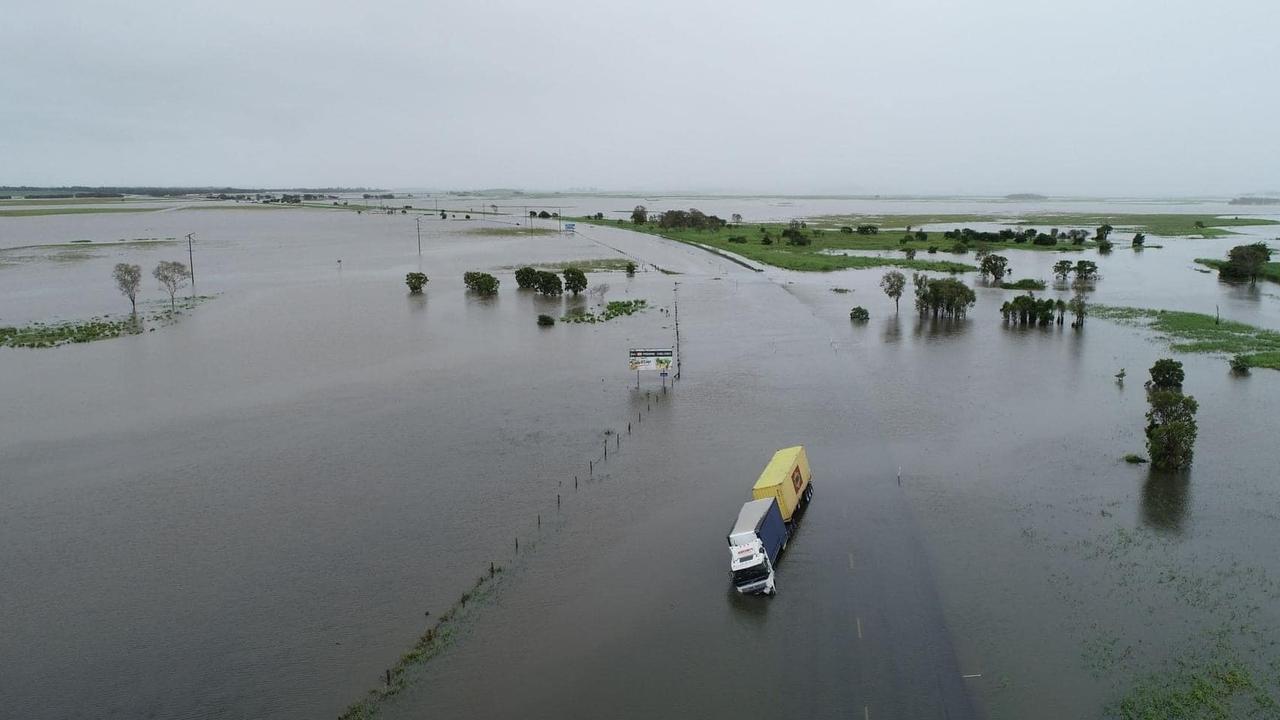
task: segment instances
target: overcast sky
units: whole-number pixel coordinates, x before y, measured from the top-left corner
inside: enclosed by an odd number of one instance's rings
[[[361,185],[402,188],[634,189],[780,193],[842,193],[1152,195],[1232,194],[1280,189],[1280,1],[1060,0],[864,0],[837,2],[353,2],[131,2],[6,2],[0,17],[0,184],[124,184],[280,186]]]

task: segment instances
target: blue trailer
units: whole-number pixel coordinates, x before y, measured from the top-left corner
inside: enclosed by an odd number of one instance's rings
[[[775,590],[775,576],[774,567],[789,538],[789,532],[783,520],[776,498],[768,497],[750,501],[744,504],[735,523],[728,536],[731,558],[730,572],[734,586],[741,594],[758,593],[773,594]]]

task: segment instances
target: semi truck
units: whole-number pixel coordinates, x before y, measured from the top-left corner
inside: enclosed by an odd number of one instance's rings
[[[738,592],[744,594],[764,593],[772,595],[775,591],[775,579],[774,566],[789,537],[789,532],[782,518],[777,502],[773,497],[749,501],[744,504],[728,537],[731,559],[730,571],[734,585]]]
[[[779,556],[787,544],[812,496],[811,472],[803,446],[793,446],[776,452],[753,487],[753,499],[744,504],[729,535],[731,580],[738,592],[745,594],[763,593],[773,595],[776,591],[775,567]]]

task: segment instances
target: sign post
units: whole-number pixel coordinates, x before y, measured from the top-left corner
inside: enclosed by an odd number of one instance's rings
[[[651,369],[658,370],[662,378],[663,385],[665,389],[665,380],[673,363],[674,353],[673,348],[630,348],[629,353],[629,368],[635,370],[637,374],[637,390],[640,386],[640,370],[645,369]]]

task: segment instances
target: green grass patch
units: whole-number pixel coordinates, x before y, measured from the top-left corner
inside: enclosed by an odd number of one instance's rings
[[[30,208],[0,209],[0,217],[17,217],[40,216],[72,214],[127,213],[154,212],[162,208],[147,207],[143,208],[113,207],[88,207],[84,208],[68,207],[44,207],[42,208]]]
[[[1280,282],[1280,262],[1270,262],[1265,264],[1259,274],[1259,276],[1274,282]],[[1196,258],[1194,262],[1214,269],[1219,270],[1226,265],[1226,261],[1222,260],[1207,258]]]
[[[1280,332],[1259,328],[1242,323],[1217,319],[1213,316],[1196,313],[1101,305],[1094,305],[1089,308],[1092,315],[1122,323],[1148,327],[1166,338],[1174,351],[1237,355],[1244,364],[1254,367],[1280,370]]]
[[[1126,463],[1133,464],[1144,464],[1149,462],[1146,458],[1140,455],[1132,453],[1124,455],[1123,459]]]
[[[43,349],[139,334],[148,329],[146,325],[163,326],[174,324],[184,312],[214,297],[202,295],[194,298],[179,298],[172,307],[167,299],[139,302],[139,312],[135,315],[121,316],[117,318],[107,315],[86,320],[57,323],[36,322],[20,327],[0,327],[0,347]]]
[[[85,321],[50,324],[34,323],[21,327],[0,327],[0,347],[23,348],[49,348],[76,343],[82,343],[141,333],[143,327],[141,321],[135,318],[127,318],[123,320],[110,320],[103,317]]]
[[[1014,282],[1000,282],[1001,289],[1016,290],[1044,290],[1047,286],[1045,282],[1040,280],[1028,278],[1024,278]]]
[[[1150,675],[1138,681],[1112,709],[1109,715],[1127,720],[1231,720],[1238,718],[1275,717],[1279,706],[1264,683],[1259,683],[1247,667],[1233,660],[1209,661],[1201,665],[1185,664],[1170,672]]]
[[[647,302],[643,299],[624,301],[609,301],[601,313],[592,313],[584,309],[567,313],[561,318],[561,322],[572,323],[592,323],[605,322],[620,316],[631,315],[646,308]]]
[[[512,227],[483,227],[469,228],[463,232],[470,235],[511,237],[516,236],[543,236],[559,234],[559,231],[549,228],[531,228],[511,226]]]

